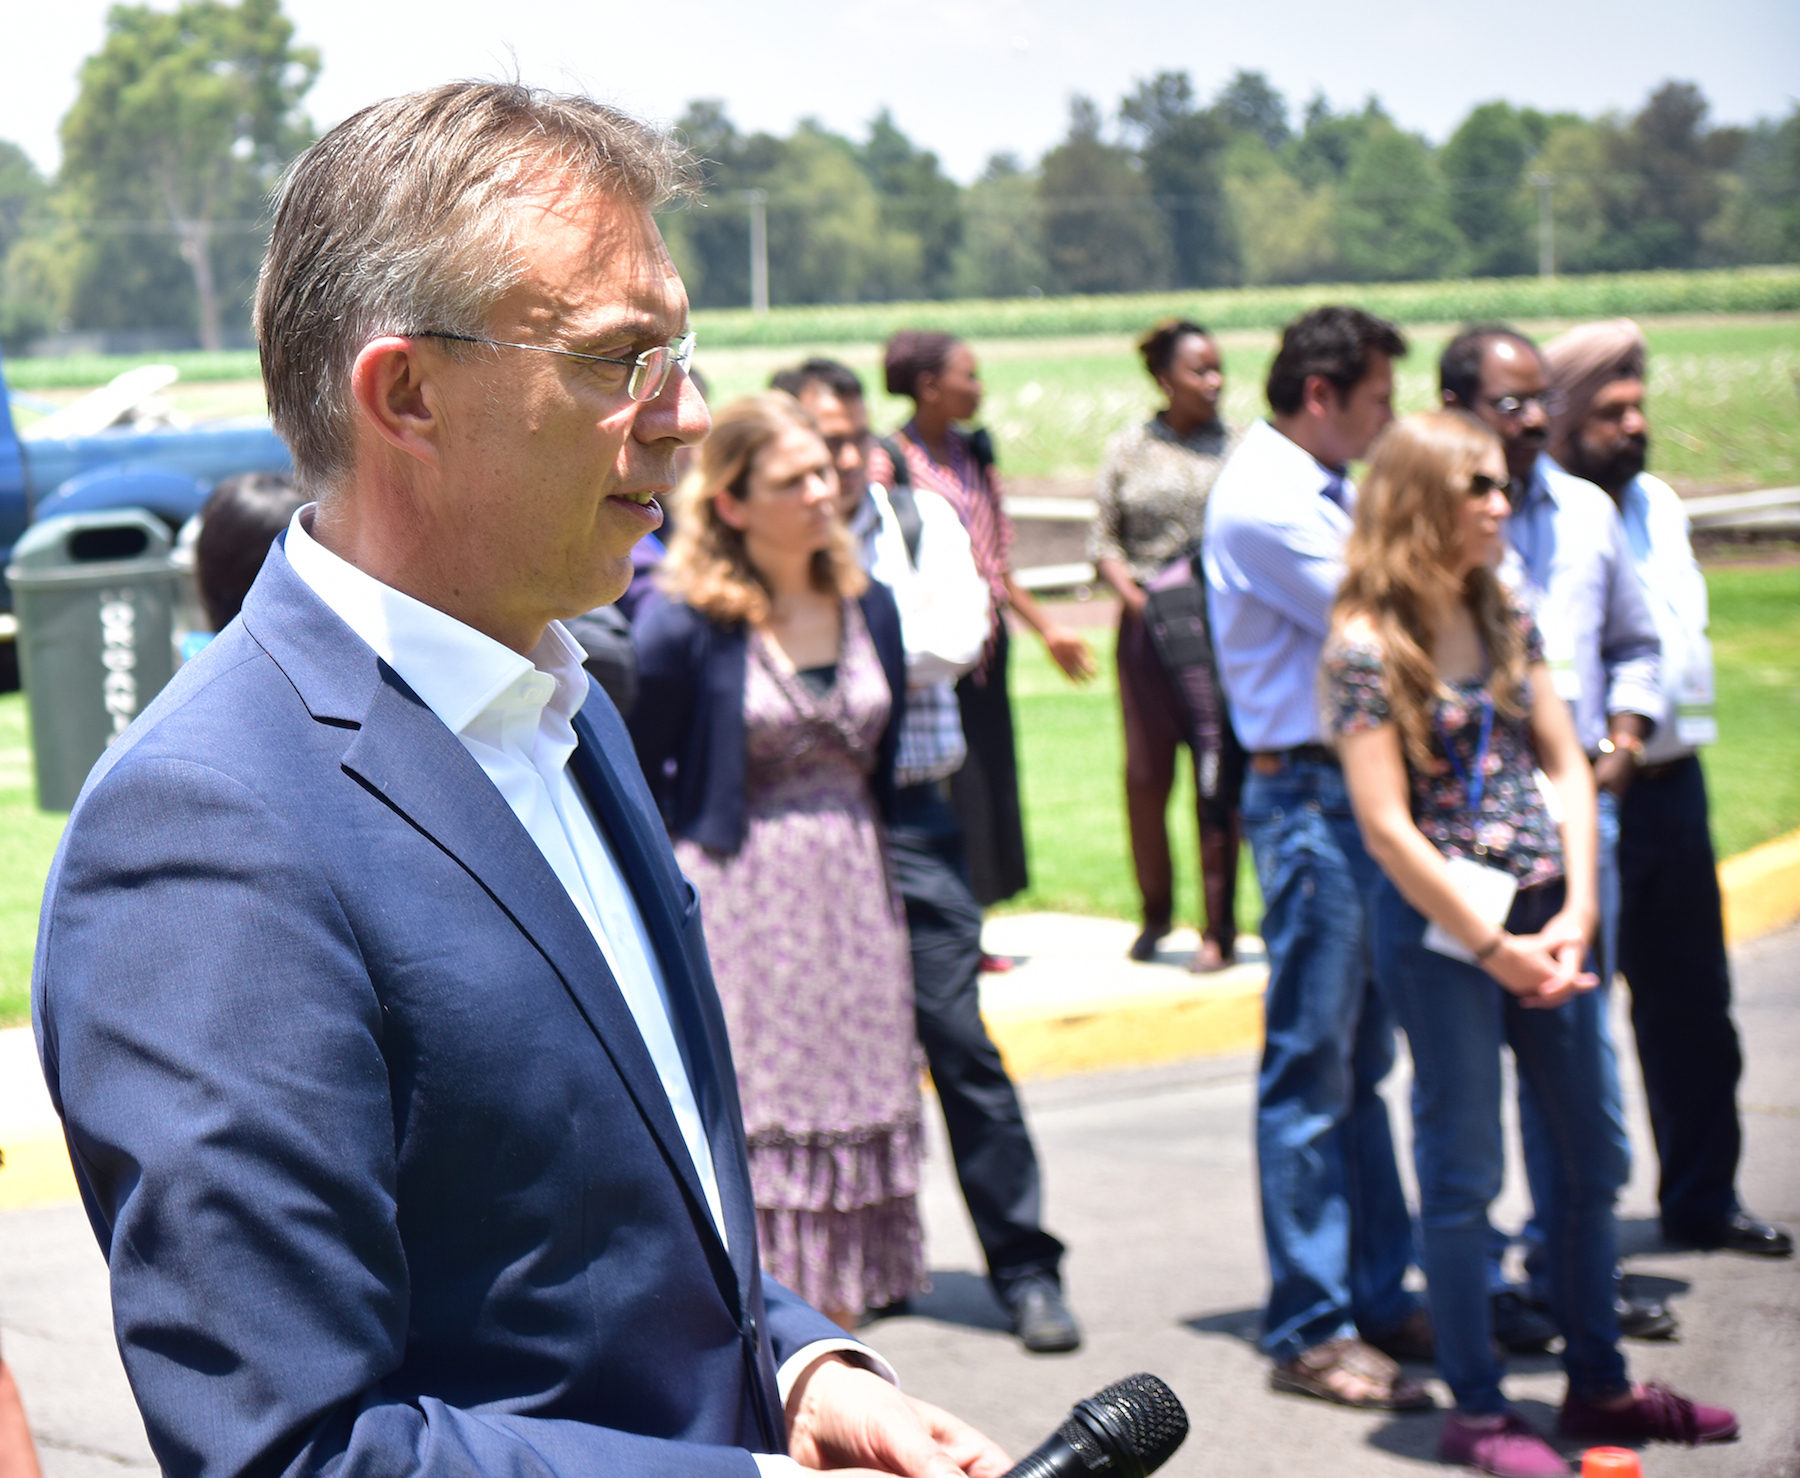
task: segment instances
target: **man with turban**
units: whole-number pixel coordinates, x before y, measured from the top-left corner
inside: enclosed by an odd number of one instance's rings
[[[1617,947],[1607,949],[1631,985],[1633,1022],[1660,1167],[1659,1203],[1663,1235],[1672,1242],[1778,1257],[1793,1254],[1791,1234],[1745,1213],[1735,1193],[1741,1137],[1735,1094],[1741,1070],[1740,1046],[1730,1015],[1730,980],[1705,783],[1696,748],[1716,739],[1706,585],[1691,548],[1686,514],[1672,488],[1644,471],[1649,439],[1643,406],[1646,346],[1642,331],[1629,318],[1578,326],[1543,347],[1551,391],[1561,393],[1563,403],[1548,425],[1549,453],[1563,468],[1601,487],[1619,507],[1630,558],[1639,575],[1661,639],[1662,708],[1619,800]]]

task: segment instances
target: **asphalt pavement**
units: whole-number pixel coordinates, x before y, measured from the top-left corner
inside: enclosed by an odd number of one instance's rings
[[[1069,1296],[1088,1333],[1084,1349],[1070,1356],[1029,1356],[1014,1343],[987,1288],[940,1137],[932,1145],[924,1203],[934,1287],[907,1315],[872,1324],[863,1335],[895,1363],[908,1390],[964,1414],[1020,1456],[1054,1428],[1072,1403],[1133,1370],[1152,1370],[1170,1383],[1188,1407],[1193,1432],[1163,1472],[1173,1475],[1390,1474],[1441,1472],[1433,1457],[1440,1417],[1361,1414],[1267,1390],[1267,1365],[1253,1346],[1265,1282],[1250,1143],[1254,1057],[1242,1053],[1030,1083],[1025,1098],[1047,1171],[1047,1224],[1069,1243]],[[1735,1407],[1745,1438],[1729,1448],[1645,1450],[1645,1473],[1800,1478],[1800,1265],[1724,1255],[1663,1248],[1654,1220],[1654,1163],[1621,1000],[1616,1017],[1637,1163],[1619,1210],[1627,1267],[1653,1291],[1670,1299],[1683,1324],[1679,1343],[1627,1345],[1634,1373]],[[65,1204],[0,1212],[0,1324],[50,1478],[92,1478],[155,1469],[112,1343],[104,1270],[79,1207]],[[1738,1020],[1746,1046],[1744,1198],[1758,1214],[1800,1227],[1800,927],[1734,949]],[[1515,1361],[1508,1388],[1527,1416],[1548,1431],[1563,1386],[1553,1357]],[[1524,1204],[1516,1163],[1495,1214],[1502,1225],[1517,1226]],[[1405,1102],[1404,1070],[1388,1085],[1396,1106]]]

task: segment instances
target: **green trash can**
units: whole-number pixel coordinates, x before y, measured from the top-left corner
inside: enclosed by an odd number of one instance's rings
[[[130,508],[49,518],[29,528],[17,542],[6,575],[13,591],[22,682],[29,704],[39,807],[52,812],[70,809],[95,761],[171,678],[175,666],[172,629],[180,582],[167,525],[145,510]]]

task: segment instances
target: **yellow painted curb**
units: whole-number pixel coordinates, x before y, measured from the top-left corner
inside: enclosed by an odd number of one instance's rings
[[[1800,829],[1721,862],[1718,871],[1724,903],[1727,940],[1734,944],[1746,942],[1800,919]]]
[[[27,1139],[8,1139],[0,1148],[5,1160],[0,1166],[0,1211],[76,1201],[79,1194],[64,1140],[59,1133],[44,1137]]]
[[[1262,1038],[1264,977],[1260,972],[1252,980],[1233,986],[1123,998],[1089,1010],[1069,1009],[1052,1013],[1027,1011],[995,1012],[986,1017],[989,1030],[1014,1078],[1029,1080],[1253,1050]]]

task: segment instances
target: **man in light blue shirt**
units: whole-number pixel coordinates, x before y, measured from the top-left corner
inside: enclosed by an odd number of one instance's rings
[[[1551,384],[1568,402],[1551,424],[1551,453],[1562,466],[1599,486],[1618,505],[1628,557],[1641,577],[1662,644],[1661,688],[1653,733],[1619,803],[1619,965],[1631,987],[1634,1031],[1660,1164],[1659,1204],[1664,1237],[1679,1243],[1777,1257],[1792,1256],[1792,1235],[1743,1211],[1735,1191],[1742,1132],[1735,1097],[1743,1059],[1730,1014],[1730,979],[1706,791],[1697,746],[1716,740],[1707,587],[1690,544],[1687,516],[1674,489],[1644,471],[1649,439],[1643,407],[1646,343],[1636,323],[1623,319],[1577,327],[1544,347]]]
[[[1221,473],[1207,505],[1204,564],[1214,641],[1235,731],[1250,757],[1241,811],[1265,903],[1263,931],[1270,967],[1258,1093],[1257,1140],[1264,1231],[1272,1278],[1262,1346],[1273,1359],[1272,1386],[1349,1405],[1393,1409],[1430,1407],[1431,1397],[1389,1357],[1430,1356],[1429,1318],[1402,1281],[1413,1254],[1411,1225],[1398,1176],[1387,1109],[1377,1090],[1395,1058],[1395,1022],[1375,993],[1363,937],[1364,894],[1378,875],[1363,848],[1335,752],[1324,746],[1316,674],[1338,585],[1355,496],[1344,471],[1392,419],[1392,359],[1407,349],[1394,327],[1356,309],[1327,306],[1289,324],[1268,379],[1272,419],[1252,427]]]

